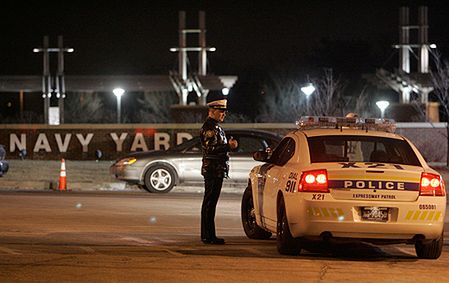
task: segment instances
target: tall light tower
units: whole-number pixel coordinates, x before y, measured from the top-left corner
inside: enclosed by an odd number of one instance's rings
[[[429,57],[430,50],[436,48],[436,44],[431,44],[428,39],[428,9],[425,5],[418,8],[418,16],[417,23],[411,25],[409,7],[400,7],[399,12],[399,43],[392,46],[399,50],[398,65],[397,70],[390,72],[381,68],[376,71],[376,76],[385,84],[399,94],[399,104],[394,105],[395,109],[394,114],[397,119],[407,119],[407,106],[404,104],[410,104],[412,99],[415,99],[414,93],[420,98],[420,103],[425,105],[426,113],[426,121],[432,117],[437,117],[434,121],[438,123],[438,107],[435,107],[435,103],[429,103],[429,94],[433,89],[433,85],[430,78]],[[413,60],[417,62],[410,62]]]
[[[186,11],[179,11],[179,47],[174,47],[170,48],[170,52],[178,52],[178,74],[175,88],[178,93],[180,105],[187,105],[187,99],[188,93],[197,87],[198,83],[192,81],[189,77],[187,65],[188,61],[187,52],[198,52],[198,70],[197,72],[199,76],[207,76],[207,51],[212,52],[216,51],[216,47],[206,47],[205,11],[199,11],[199,29],[186,29]],[[198,34],[198,47],[188,47],[186,42],[187,34]],[[203,94],[200,89],[195,89],[200,97],[199,101],[201,105],[206,105],[206,100],[207,90],[203,90]]]
[[[421,103],[426,104],[428,103],[428,95],[433,89],[433,88],[419,81],[413,82],[409,77],[411,73],[410,54],[413,53],[413,49],[417,50],[415,57],[417,58],[417,72],[420,74],[429,74],[429,52],[430,48],[436,48],[436,44],[430,44],[428,38],[428,9],[425,5],[418,8],[418,24],[412,25],[410,24],[409,15],[409,7],[401,7],[399,14],[399,44],[395,45],[394,47],[399,49],[399,68],[400,72],[399,76],[402,81],[400,86],[401,94],[400,101],[403,103],[410,103],[410,95],[412,90],[420,94],[421,98]],[[417,34],[417,42],[413,44],[410,43],[410,31],[415,30]]]
[[[42,96],[44,99],[44,123],[49,124],[57,124],[64,123],[64,105],[63,100],[65,97],[64,66],[64,53],[66,52],[70,53],[74,52],[74,48],[63,48],[63,37],[58,35],[58,48],[49,48],[49,37],[44,35],[43,42],[43,47],[33,49],[33,53],[43,53],[43,66],[42,89]],[[57,74],[54,80],[56,85],[52,85],[52,78],[50,68],[50,58],[49,54],[52,52],[58,52],[58,65]],[[51,97],[54,90],[58,101],[57,111],[58,115],[57,119],[53,119],[49,114],[51,106]]]

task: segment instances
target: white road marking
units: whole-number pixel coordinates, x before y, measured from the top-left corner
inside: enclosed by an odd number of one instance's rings
[[[265,253],[261,251],[256,249],[257,248],[245,248],[247,247],[243,248],[242,249],[252,254],[260,256],[265,257],[269,255],[269,253]]]
[[[141,238],[131,237],[121,237],[121,240],[123,240],[135,242],[140,244],[144,246],[149,246],[168,253],[175,256],[184,256],[184,254],[176,252],[166,248],[159,246],[158,245],[155,241],[149,241]]]
[[[130,241],[138,243],[144,245],[152,246],[154,242],[155,241],[149,241],[144,239],[132,237],[121,237],[121,240]]]
[[[0,252],[2,252],[13,255],[21,255],[21,253],[17,252],[14,251],[14,250],[4,247],[0,247]]]
[[[95,250],[94,249],[89,247],[85,247],[81,246],[80,249],[86,251],[88,253],[95,253]]]
[[[163,239],[159,237],[154,237],[154,239],[156,239],[158,241],[166,243],[174,243],[178,241],[174,240],[168,239]]]
[[[413,256],[417,255],[410,249],[408,249],[404,248],[400,247],[395,248],[403,253],[408,254],[412,256]]]

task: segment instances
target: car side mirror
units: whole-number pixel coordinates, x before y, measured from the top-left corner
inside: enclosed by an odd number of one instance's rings
[[[269,157],[269,153],[266,151],[255,151],[253,155],[253,159],[257,161],[265,162],[267,161]]]

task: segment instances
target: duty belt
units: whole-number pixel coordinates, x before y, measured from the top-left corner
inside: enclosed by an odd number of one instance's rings
[[[226,158],[226,156],[204,156],[203,159],[216,160],[225,160]]]

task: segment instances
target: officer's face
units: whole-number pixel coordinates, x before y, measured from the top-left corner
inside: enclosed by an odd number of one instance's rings
[[[227,110],[213,109],[211,114],[212,118],[220,122],[223,122],[226,115]]]

